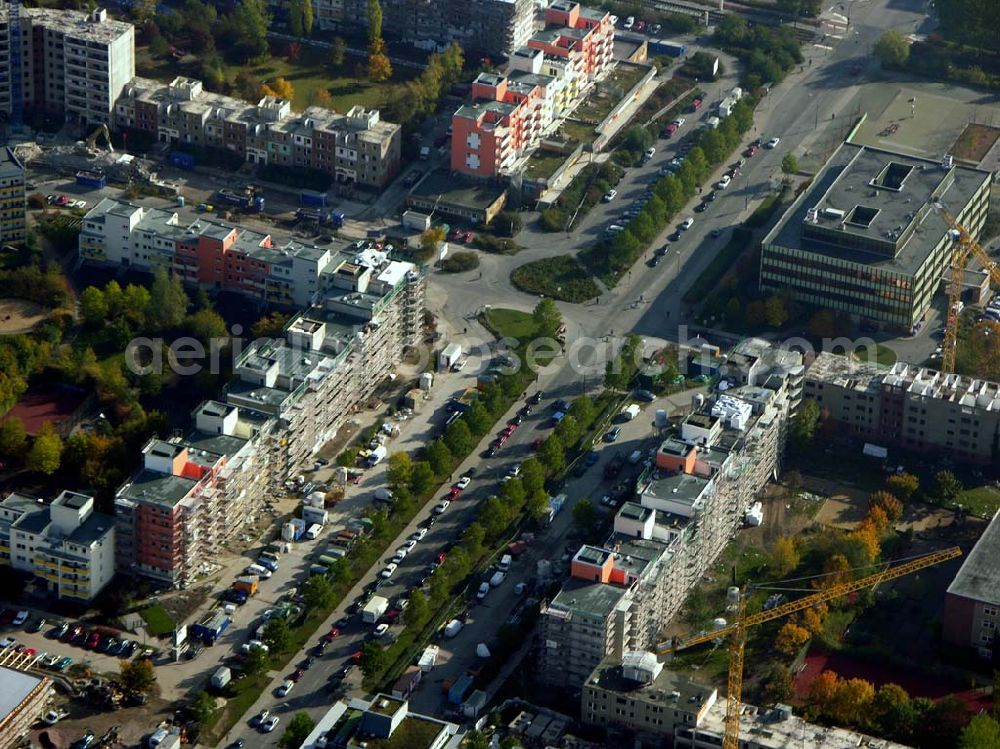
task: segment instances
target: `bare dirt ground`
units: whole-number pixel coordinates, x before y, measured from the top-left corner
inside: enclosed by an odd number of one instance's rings
[[[6,298],[0,300],[0,335],[14,335],[29,332],[48,317],[48,311],[43,307],[33,302],[17,299]]]
[[[805,476],[803,480],[803,486],[806,490],[826,497],[816,517],[818,523],[853,530],[864,518],[868,509],[868,495],[865,491],[824,479]],[[899,530],[910,529],[917,532],[943,528],[953,523],[954,515],[952,511],[916,502],[905,507],[902,518],[895,525]]]
[[[71,714],[55,726],[36,729],[29,734],[33,746],[46,746],[67,747],[82,737],[89,729],[99,738],[112,726],[119,726],[119,736],[125,746],[138,746],[143,736],[153,731],[160,720],[169,714],[170,705],[161,699],[151,698],[144,706],[120,709],[116,711],[94,712],[94,708],[80,700],[69,700],[63,696],[58,696],[55,702]],[[50,743],[46,744],[41,738],[41,734],[47,734]]]

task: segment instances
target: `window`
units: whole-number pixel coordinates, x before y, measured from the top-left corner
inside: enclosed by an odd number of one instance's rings
[[[996,617],[998,614],[998,608],[994,606],[984,606],[982,612],[984,616],[991,617]]]

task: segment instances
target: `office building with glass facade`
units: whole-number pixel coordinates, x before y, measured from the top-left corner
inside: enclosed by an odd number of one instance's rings
[[[852,318],[895,330],[910,330],[924,316],[951,261],[954,240],[946,220],[934,205],[939,203],[977,238],[985,221],[989,203],[991,174],[984,170],[957,165],[948,156],[941,162],[844,142],[763,241],[760,282],[762,291],[789,295],[795,301],[850,314]]]

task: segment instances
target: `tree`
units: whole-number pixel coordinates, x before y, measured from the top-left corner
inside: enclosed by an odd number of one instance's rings
[[[389,656],[385,649],[380,643],[373,641],[369,641],[364,644],[361,649],[361,655],[358,664],[363,674],[368,677],[371,677],[382,673],[389,664]]]
[[[915,475],[908,473],[901,473],[890,476],[886,481],[886,487],[888,491],[902,502],[907,503],[919,488],[919,480]]]
[[[823,618],[826,612],[826,607],[821,605],[808,608],[803,610],[800,614],[800,618],[801,626],[805,629],[812,635],[817,635],[822,633],[824,629]]]
[[[304,36],[303,21],[302,16],[305,3],[304,0],[290,0],[288,10],[289,30],[294,37],[300,38]]]
[[[882,490],[871,493],[869,499],[869,508],[880,508],[885,514],[886,518],[891,522],[897,521],[900,517],[902,513],[902,503],[888,491]]]
[[[255,645],[250,647],[243,661],[243,668],[249,677],[258,676],[266,673],[270,665],[269,653],[263,648]]]
[[[298,711],[291,718],[278,744],[281,749],[298,749],[303,746],[306,739],[312,731],[315,726],[314,720],[305,711]]]
[[[874,52],[884,67],[891,68],[904,68],[909,60],[910,50],[910,44],[900,32],[891,30],[882,35],[876,42],[874,46]]]
[[[943,504],[950,504],[957,500],[964,487],[951,471],[943,470],[934,475],[931,491],[931,497],[939,502]]]
[[[593,536],[599,522],[599,516],[597,511],[592,502],[588,498],[583,498],[578,501],[573,509],[573,521],[574,525],[585,538],[589,538]]]
[[[210,723],[216,712],[217,708],[215,698],[206,691],[201,691],[196,694],[189,707],[192,716],[197,724],[201,727],[205,727]]]
[[[797,173],[799,169],[799,165],[796,157],[791,153],[787,153],[782,160],[781,165],[783,173],[791,175]]]
[[[490,749],[490,739],[484,734],[475,729],[471,729],[466,735],[463,745],[465,749]]]
[[[835,316],[832,310],[824,309],[818,311],[811,316],[809,324],[809,331],[811,335],[817,338],[832,338],[835,334]]]
[[[777,539],[772,546],[771,551],[771,564],[773,568],[775,576],[780,579],[786,577],[798,567],[800,562],[800,556],[795,544],[795,540],[790,537],[784,536]]]
[[[839,679],[838,675],[834,671],[824,670],[815,678],[810,686],[809,693],[809,704],[816,708],[816,714],[823,714],[834,697]]]
[[[392,77],[393,71],[391,63],[388,57],[382,52],[370,53],[368,60],[368,78],[375,83],[383,82]]]
[[[277,311],[259,319],[251,326],[250,333],[253,338],[273,338],[282,337],[285,327],[288,323],[289,319],[289,315]]]
[[[169,276],[166,271],[158,267],[155,271],[150,293],[149,322],[152,331],[156,332],[176,328],[184,321],[187,312],[188,298],[179,276]]]
[[[268,52],[268,32],[272,19],[266,8],[264,0],[240,0],[229,19],[229,25],[236,37],[235,51],[245,60],[266,56]]]
[[[790,621],[786,621],[778,632],[775,641],[775,648],[783,654],[790,657],[796,654],[801,647],[810,639],[810,632],[806,629]]]
[[[209,344],[214,340],[226,341],[228,332],[225,321],[218,313],[211,309],[202,309],[188,316],[185,326],[199,341]]]
[[[0,423],[0,454],[12,458],[21,458],[24,454],[27,439],[25,427],[22,419],[16,416],[10,416]]]
[[[411,486],[413,471],[413,463],[408,453],[404,452],[395,452],[389,456],[387,463],[386,480],[389,487],[395,492],[405,488],[407,489]]]
[[[507,506],[496,497],[492,496],[487,499],[483,505],[478,517],[479,524],[483,527],[486,537],[491,540],[498,538],[507,528],[511,520],[511,516]]]
[[[549,474],[556,474],[562,470],[565,466],[565,453],[563,445],[557,434],[550,434],[541,444],[538,451],[538,458]]]
[[[263,91],[265,95],[277,97],[275,98],[290,100],[294,98],[294,89],[291,83],[286,78],[279,77],[274,80],[273,84],[263,86]]]
[[[471,558],[476,559],[482,555],[486,534],[482,525],[477,522],[473,522],[461,533],[461,542]]]
[[[544,470],[539,460],[534,457],[526,459],[522,464],[520,479],[526,491],[529,495],[535,491],[543,490],[545,477]]]
[[[513,237],[521,231],[523,227],[523,223],[520,217],[516,213],[509,211],[502,211],[493,219],[493,228],[497,233],[507,237]]]
[[[468,454],[473,448],[475,443],[469,427],[463,419],[458,419],[445,429],[444,441],[451,454],[455,456],[462,456]]]
[[[765,673],[763,680],[764,685],[763,692],[766,704],[787,703],[791,701],[795,695],[794,683],[788,669],[778,663],[772,663]]]
[[[581,428],[587,429],[593,421],[596,415],[594,404],[589,396],[584,395],[577,398],[571,403],[568,415],[575,419]]]
[[[422,495],[432,489],[435,481],[435,474],[428,461],[418,461],[413,464],[410,483],[410,488],[413,494],[418,496]]]
[[[876,733],[890,737],[902,737],[907,735],[913,723],[915,715],[908,693],[899,685],[892,683],[882,685],[877,691],[872,702],[872,713],[871,718],[872,724],[878,727]]]
[[[148,695],[157,682],[152,661],[147,658],[139,658],[131,661],[125,660],[119,660],[119,682],[123,690],[127,693],[142,695]]]
[[[436,251],[441,242],[445,240],[445,234],[444,229],[439,226],[435,226],[428,229],[423,232],[420,237],[421,246],[424,250],[432,253]]]
[[[415,630],[419,630],[430,620],[431,612],[430,605],[424,593],[419,589],[415,589],[409,596],[409,602],[404,612],[403,617],[407,624]]]
[[[763,301],[759,300],[755,300],[748,303],[745,310],[745,320],[747,325],[752,328],[759,327],[764,321],[766,316],[765,305]]]
[[[340,36],[334,38],[331,48],[330,57],[330,61],[333,66],[338,67],[342,66],[345,62],[348,49],[347,42]]]
[[[382,41],[382,34],[383,12],[379,0],[368,0],[367,11],[368,35],[369,46],[373,47]]]
[[[26,458],[26,466],[28,470],[49,475],[53,474],[60,467],[63,445],[62,441],[50,423],[43,426],[41,431],[35,438]]]
[[[325,575],[312,575],[306,581],[303,586],[302,592],[305,605],[312,610],[324,610],[333,604],[335,596],[334,591],[330,582]]]
[[[819,423],[821,412],[818,404],[813,398],[805,398],[801,403],[797,412],[793,417],[789,434],[794,447],[803,448],[813,441]]]
[[[1000,723],[986,712],[975,716],[962,731],[959,743],[960,749],[1000,749]]]
[[[256,101],[260,97],[262,90],[262,84],[260,80],[253,76],[250,72],[245,69],[241,69],[236,75],[234,79],[234,86],[242,98],[247,100]]]
[[[826,713],[833,722],[844,725],[858,725],[866,719],[875,695],[875,691],[872,683],[858,677],[839,681],[836,686],[832,700],[827,705]]]
[[[291,633],[287,622],[284,618],[279,616],[270,620],[265,626],[263,631],[262,640],[269,648],[271,653],[282,652],[287,648],[290,642]]]
[[[789,315],[784,300],[778,296],[773,296],[766,299],[764,303],[765,318],[768,326],[778,328],[786,323]]]
[[[103,292],[96,287],[89,286],[82,291],[79,299],[80,311],[86,323],[92,326],[101,326],[107,321],[108,315],[108,306]]]
[[[312,34],[314,26],[314,13],[312,3],[311,1],[305,1],[302,13],[302,23],[304,35],[309,38]]]
[[[539,337],[545,337],[554,338],[557,334],[558,329],[562,323],[562,316],[560,311],[554,301],[550,298],[544,298],[538,302],[532,313],[532,317],[535,330],[535,334]]]
[[[475,436],[480,437],[488,433],[493,423],[492,418],[483,404],[476,399],[469,407],[463,415],[462,419],[467,422],[469,429]]]
[[[450,475],[452,471],[453,459],[451,452],[442,439],[439,438],[425,447],[424,452],[424,456],[428,462],[436,476],[440,478]]]

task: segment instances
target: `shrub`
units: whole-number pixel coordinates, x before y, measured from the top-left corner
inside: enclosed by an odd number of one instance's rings
[[[477,254],[469,251],[457,251],[451,253],[441,261],[440,266],[443,271],[450,273],[458,273],[472,270],[479,267],[480,262]]]
[[[570,302],[582,302],[600,295],[600,290],[595,282],[571,255],[562,255],[528,263],[515,268],[511,274],[511,282],[522,291]]]
[[[479,233],[472,242],[472,245],[490,253],[512,255],[520,251],[522,248],[510,239],[501,239],[489,234]]]

